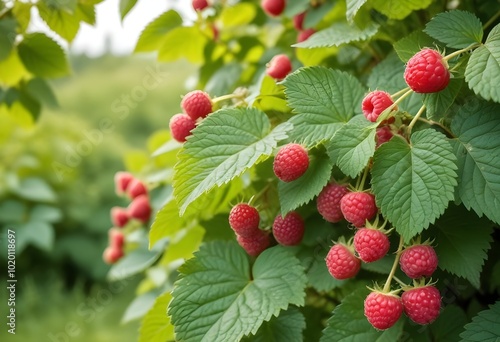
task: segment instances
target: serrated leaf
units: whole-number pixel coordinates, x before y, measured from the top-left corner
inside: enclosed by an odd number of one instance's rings
[[[375,9],[388,17],[392,19],[403,19],[415,10],[424,9],[429,6],[432,2],[432,0],[372,0],[371,4]]]
[[[361,29],[353,24],[350,24],[346,22],[336,22],[328,28],[315,33],[305,41],[292,45],[293,47],[302,48],[336,47],[349,43],[366,40],[374,36],[378,32],[379,24],[371,23],[365,28]]]
[[[290,307],[289,309],[280,313],[278,317],[272,317],[269,322],[264,322],[254,336],[244,338],[242,341],[247,342],[302,342],[303,340],[302,332],[306,326],[304,315],[295,307]]]
[[[400,59],[404,62],[406,62],[418,52],[423,48],[427,47],[431,48],[435,48],[436,42],[430,36],[423,32],[419,30],[411,33],[411,34],[401,39],[394,44],[394,48]]]
[[[235,243],[216,241],[203,245],[198,252],[179,269],[180,275],[172,293],[173,299],[169,306],[168,312],[175,327],[176,337],[181,340],[230,342],[237,341],[245,335],[256,333],[264,321],[268,321],[290,305],[304,305],[306,278],[299,260],[284,248],[278,246],[268,249],[262,253],[251,267],[249,258],[244,250]]]
[[[131,11],[136,4],[137,2],[137,0],[120,0],[119,7],[120,15],[122,20],[124,19],[127,14]]]
[[[500,172],[500,119],[499,115],[500,105],[482,102],[462,106],[451,124],[451,130],[458,137],[452,140],[454,151],[458,159],[458,179],[457,196],[468,209],[472,208],[479,216],[485,215],[493,221],[500,224],[500,180],[498,176]]]
[[[354,178],[365,168],[369,160],[373,155],[375,151],[375,143],[376,125],[362,117],[355,117],[348,123],[338,130],[327,146],[329,156],[334,164],[338,166],[343,173]]]
[[[500,338],[500,302],[497,301],[495,304],[491,305],[489,310],[482,311],[471,320],[473,321],[465,326],[465,331],[460,334],[461,342],[497,342]]]
[[[193,63],[202,63],[204,60],[204,50],[208,40],[204,33],[194,26],[192,27],[177,27],[171,30],[166,34],[158,53],[158,60],[166,62],[174,61],[184,57],[189,61]]]
[[[448,85],[444,90],[434,93],[425,94],[423,101],[426,107],[426,115],[428,119],[439,122],[445,117],[448,110],[451,107],[459,93],[464,83],[463,79],[453,78],[455,79],[451,79]]]
[[[16,28],[17,24],[16,20],[12,19],[7,19],[3,18],[0,22],[0,60],[4,60],[11,54],[14,44],[16,37]]]
[[[320,193],[323,188],[328,182],[331,176],[332,164],[326,154],[322,154],[317,156],[311,156],[310,164],[305,174],[295,181],[287,183],[280,181],[278,185],[278,190],[281,209],[281,213],[283,216],[302,205],[311,201],[314,197]]]
[[[178,156],[179,161],[175,168],[174,183],[174,194],[179,204],[181,216],[185,211],[187,206],[204,193],[210,191],[213,187],[222,185],[241,175],[244,171],[255,164],[264,160],[271,154],[279,141],[287,138],[286,133],[291,130],[292,125],[288,123],[281,124],[272,131],[269,120],[263,112],[250,108],[244,109],[223,109],[211,114],[205,119],[192,131],[192,135],[185,144]]]
[[[439,267],[444,270],[468,280],[474,287],[479,288],[480,284],[480,274],[492,240],[490,236],[493,230],[492,225],[488,220],[479,218],[473,213],[466,210],[463,207],[451,206],[442,217],[437,220],[435,224],[436,228],[435,232],[436,252],[439,256]]]
[[[305,145],[311,147],[323,141],[331,139],[337,130],[350,120],[353,116],[361,114],[361,102],[366,91],[358,80],[349,74],[341,71],[320,67],[309,67],[300,69],[287,77],[284,82],[287,100],[289,105],[297,114],[288,121],[294,124],[294,128],[290,135],[291,140],[299,141]]]
[[[418,234],[443,213],[452,199],[457,176],[456,171],[456,159],[449,142],[444,135],[431,129],[425,129],[412,134],[410,144],[397,136],[379,147],[375,153],[372,171],[372,188],[376,198],[376,202],[382,213],[394,226],[398,232],[407,242],[413,237]]]
[[[38,2],[37,6],[39,11],[40,16],[47,24],[51,29],[64,39],[70,42],[75,38],[80,27],[80,22],[79,17],[75,16],[73,12],[67,9],[62,7],[58,8],[46,5],[44,2]]]
[[[373,328],[364,315],[363,302],[370,292],[367,288],[361,288],[353,292],[343,299],[341,304],[336,307],[327,323],[327,327],[323,331],[323,335],[320,342],[341,341],[361,342],[370,341],[376,342],[391,341],[398,341],[403,332],[403,320],[400,319],[394,326],[384,331],[378,331]]]
[[[346,7],[347,5],[346,13],[346,17],[349,22],[352,22],[358,11],[367,1],[368,0],[346,0]]]
[[[163,44],[167,33],[171,30],[182,25],[182,19],[178,13],[172,9],[159,16],[149,23],[141,33],[135,48],[134,52],[149,52],[158,50]]]
[[[500,102],[500,87],[498,87],[498,81],[500,78],[500,24],[492,29],[487,38],[485,44],[477,48],[472,54],[467,64],[465,75],[465,79],[471,89],[477,94],[488,100],[492,100],[496,102]]]
[[[157,298],[153,306],[146,315],[143,320],[139,332],[139,342],[162,342],[172,340],[174,340],[174,327],[170,322],[170,318],[166,312],[167,307],[172,297],[170,292],[166,292]]]
[[[69,65],[64,52],[60,46],[53,40],[44,34],[42,33],[33,33],[25,35],[24,40],[19,43],[18,48],[19,57],[28,71],[40,77],[59,77],[67,75],[69,72]]]
[[[475,43],[481,43],[483,36],[483,30],[481,21],[473,13],[459,10],[455,10],[446,12],[439,13],[428,22],[424,31],[432,37],[444,43],[449,47],[459,49],[465,48]]]

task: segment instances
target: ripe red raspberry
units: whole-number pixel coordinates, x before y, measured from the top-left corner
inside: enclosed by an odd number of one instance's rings
[[[382,144],[389,141],[394,135],[393,134],[389,126],[383,126],[382,127],[378,127],[376,130],[376,147],[378,147]]]
[[[177,114],[171,117],[169,124],[170,131],[172,138],[181,143],[185,142],[187,137],[191,135],[191,131],[195,128],[196,124],[194,120],[187,114],[181,113],[182,114]]]
[[[116,194],[120,196],[121,195],[126,191],[130,183],[134,178],[134,177],[131,173],[127,172],[117,172],[114,177],[115,186],[115,190]]]
[[[413,279],[419,278],[423,276],[430,277],[436,269],[438,265],[438,257],[433,247],[429,245],[414,245],[403,249],[405,250],[401,253],[400,262],[400,266],[403,272],[409,277]]]
[[[208,3],[207,0],[193,0],[192,3],[193,8],[197,11],[201,11],[208,7]]]
[[[317,203],[316,201],[318,211],[326,221],[334,223],[341,221],[344,217],[340,209],[340,201],[343,196],[348,193],[347,187],[339,184],[331,183],[325,186],[317,198]]]
[[[269,234],[261,230],[260,229],[257,233],[248,237],[237,235],[237,240],[241,247],[250,255],[256,257],[266,249],[270,244],[270,239]]]
[[[405,80],[412,90],[418,93],[431,93],[438,92],[447,87],[450,79],[450,74],[447,63],[443,60],[443,56],[436,50],[425,48],[414,55],[407,63],[404,75]]]
[[[400,298],[397,295],[375,291],[370,293],[364,301],[364,314],[373,327],[379,330],[384,330],[393,326],[398,320],[400,318],[403,311],[403,305]]]
[[[277,80],[284,79],[292,70],[292,65],[290,60],[288,56],[284,54],[280,54],[273,57],[267,66],[266,73],[271,77]]]
[[[316,30],[312,28],[310,28],[299,32],[298,36],[297,37],[297,43],[299,43],[305,41],[316,32]]]
[[[147,195],[144,194],[137,197],[129,204],[128,209],[128,213],[130,217],[138,220],[145,223],[149,220],[152,210],[150,205],[149,200]]]
[[[351,278],[355,276],[359,271],[361,266],[361,262],[347,246],[343,244],[339,243],[332,246],[329,252],[326,257],[326,264],[330,274],[335,278],[339,280]]]
[[[108,234],[109,242],[109,246],[114,247],[119,249],[123,249],[122,248],[125,242],[125,236],[122,231],[117,230],[118,229],[113,229],[113,228],[109,230]]]
[[[366,95],[362,102],[362,110],[364,115],[368,120],[372,122],[376,122],[378,117],[382,112],[388,108],[394,103],[389,93],[382,91],[374,91]]]
[[[244,203],[240,203],[232,208],[229,214],[229,224],[236,234],[246,237],[252,236],[259,232],[259,225],[260,217],[258,212],[256,208]]]
[[[352,224],[357,227],[361,227],[365,225],[366,220],[372,219],[376,214],[378,210],[375,203],[375,199],[373,194],[365,192],[350,192],[343,196],[340,202],[340,207],[345,219]]]
[[[127,223],[128,223],[129,219],[128,213],[126,208],[118,207],[116,206],[111,209],[110,215],[111,213],[111,219],[113,226],[120,228],[124,227]]]
[[[278,16],[282,14],[286,6],[286,1],[284,0],[261,0],[261,5],[263,9],[268,15],[273,16]]]
[[[354,245],[355,249],[359,256],[361,260],[368,263],[376,261],[384,257],[388,252],[390,247],[390,243],[388,238],[386,234],[379,230],[367,228],[363,228],[356,231],[354,238]]]
[[[298,14],[293,17],[293,22],[294,28],[298,31],[302,31],[303,29],[303,23],[305,18],[306,12],[301,12],[303,13]]]
[[[115,263],[124,256],[124,254],[123,249],[115,247],[109,246],[104,250],[103,255],[103,259],[105,263],[109,264],[113,264]]]
[[[289,246],[296,245],[300,243],[304,234],[304,222],[302,218],[298,213],[294,212],[290,212],[283,218],[280,214],[276,217],[273,223],[273,234],[277,242],[282,245]]]
[[[127,193],[130,198],[133,199],[141,195],[147,194],[147,189],[143,182],[137,179],[133,179],[130,183],[127,190]]]
[[[212,102],[210,96],[206,93],[200,90],[196,90],[190,92],[184,96],[181,102],[181,106],[185,113],[189,115],[193,120],[197,120],[199,118],[203,118],[212,112]]]
[[[309,164],[309,158],[307,150],[299,144],[290,143],[281,148],[276,155],[274,159],[273,168],[275,175],[281,180],[285,182],[290,182],[299,178],[307,171]]]
[[[418,287],[404,292],[401,298],[403,305],[405,314],[413,321],[418,324],[424,325],[432,322],[439,316],[441,305],[441,296],[439,290],[433,286],[426,286],[424,287]]]

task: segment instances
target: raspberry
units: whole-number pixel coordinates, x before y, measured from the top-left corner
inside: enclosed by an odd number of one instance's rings
[[[147,189],[143,182],[137,179],[133,179],[135,180],[132,180],[128,187],[127,192],[130,198],[133,199],[141,195],[147,194]]]
[[[293,22],[294,28],[298,31],[302,31],[303,29],[303,23],[305,18],[306,12],[303,12],[299,14],[294,16],[293,18]]]
[[[307,171],[309,164],[309,158],[307,150],[299,144],[290,143],[281,148],[276,155],[274,159],[273,168],[275,175],[281,180],[285,182],[290,182],[299,178]]]
[[[438,92],[447,87],[450,79],[450,74],[447,63],[443,60],[443,56],[436,50],[425,48],[414,55],[407,63],[404,75],[405,80],[412,90],[418,93],[431,93]]]
[[[271,77],[277,80],[284,79],[292,70],[292,65],[290,60],[288,56],[284,54],[280,54],[273,57],[267,66],[266,73]]]
[[[127,189],[130,183],[134,178],[134,177],[131,173],[127,172],[117,172],[114,177],[115,186],[115,190],[117,194],[118,195],[122,195]]]
[[[241,247],[250,255],[256,257],[266,249],[270,244],[270,238],[268,234],[260,229],[256,234],[248,237],[240,236],[242,235],[237,235],[237,240]]]
[[[392,294],[375,291],[370,293],[364,301],[364,313],[371,325],[378,330],[384,330],[393,326],[399,319],[403,311],[403,305],[401,299],[397,296]]]
[[[123,257],[124,254],[122,249],[110,246],[104,250],[103,255],[103,259],[105,263],[109,264],[113,264]]]
[[[294,212],[290,212],[283,218],[280,214],[276,217],[273,223],[273,234],[277,242],[281,244],[287,246],[296,245],[300,243],[304,234],[304,222],[302,218],[298,213]]]
[[[389,126],[383,126],[376,129],[376,147],[378,147],[382,144],[389,141],[393,136],[393,134]]]
[[[208,3],[207,0],[193,0],[192,3],[193,8],[197,11],[201,11],[208,7]]]
[[[122,249],[123,246],[125,241],[125,235],[120,231],[113,228],[109,230],[108,234],[109,242],[109,246],[117,248]]]
[[[316,32],[316,30],[312,28],[310,28],[299,32],[298,36],[297,37],[297,43],[299,43],[305,41]]]
[[[438,265],[438,257],[433,247],[429,245],[415,245],[408,247],[401,253],[400,262],[400,266],[403,272],[409,277],[413,279],[419,278],[423,276],[430,277],[436,269]]]
[[[185,113],[190,116],[193,120],[197,120],[199,118],[203,118],[212,112],[212,102],[210,96],[206,93],[200,90],[197,90],[190,92],[184,96],[181,102],[181,106]]]
[[[244,203],[240,203],[232,208],[229,215],[229,224],[236,234],[246,237],[252,236],[259,232],[259,224],[260,218],[257,209],[249,205]]]
[[[375,204],[375,200],[374,196],[370,193],[364,192],[350,192],[343,196],[340,202],[340,207],[345,219],[352,224],[357,227],[361,227],[365,225],[366,220],[370,220],[374,217],[378,210]]]
[[[418,287],[404,292],[401,298],[406,315],[413,321],[418,324],[424,325],[432,322],[439,316],[441,305],[441,296],[439,290],[433,286],[427,286],[423,287]]]
[[[195,128],[196,124],[195,121],[188,115],[183,113],[181,114],[177,114],[171,117],[169,124],[170,131],[172,138],[179,142],[185,142],[187,137],[191,135],[191,131]]]
[[[113,226],[121,228],[125,226],[128,222],[129,218],[126,208],[118,207],[114,206],[111,210],[111,219]]]
[[[277,16],[281,15],[284,10],[286,6],[286,1],[284,0],[261,0],[261,5],[263,9],[268,15],[273,16]]]
[[[355,276],[359,271],[361,266],[361,262],[347,246],[339,243],[332,246],[329,252],[326,257],[326,264],[330,274],[335,278],[339,280],[351,278]]]
[[[374,91],[366,95],[362,102],[362,110],[364,115],[368,120],[372,122],[376,122],[378,117],[382,112],[388,108],[394,103],[391,97],[387,92],[381,91]]]
[[[356,231],[354,238],[354,245],[355,249],[359,256],[361,260],[368,263],[376,261],[384,257],[388,252],[390,247],[390,243],[387,235],[380,231],[381,230],[367,228],[363,228]]]
[[[318,196],[316,202],[318,211],[326,221],[334,223],[341,221],[344,217],[340,209],[340,201],[343,196],[348,193],[347,187],[337,184],[331,183],[325,186],[321,192]]]
[[[149,220],[151,213],[151,209],[147,195],[144,194],[137,197],[129,204],[128,209],[129,216],[142,222],[145,223]]]

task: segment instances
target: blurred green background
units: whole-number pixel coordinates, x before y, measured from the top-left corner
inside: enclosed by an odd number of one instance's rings
[[[108,54],[96,59],[80,56],[71,56],[72,76],[52,82],[55,98],[47,94],[42,114],[35,125],[21,112],[15,117],[0,111],[0,227],[3,231],[0,241],[5,242],[6,230],[15,227],[17,243],[16,275],[17,279],[16,306],[17,321],[15,341],[136,341],[138,322],[121,323],[123,314],[132,300],[139,279],[132,278],[114,284],[106,282],[106,274],[109,268],[102,260],[102,253],[108,242],[107,232],[110,227],[110,208],[117,205],[126,207],[127,201],[114,193],[113,175],[118,171],[128,170],[140,177],[142,168],[150,162],[150,154],[167,135],[169,117],[180,111],[179,102],[194,69],[188,63],[158,64],[152,56],[117,57]],[[7,252],[1,252],[2,265],[6,265]],[[6,307],[2,305],[2,317]]]

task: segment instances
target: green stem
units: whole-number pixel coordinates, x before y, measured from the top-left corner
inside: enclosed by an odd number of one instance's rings
[[[473,49],[476,48],[482,44],[480,43],[475,43],[463,49],[459,50],[456,51],[450,54],[443,57],[443,61],[447,61],[463,53]]]
[[[424,105],[423,104],[415,116],[410,123],[408,127],[408,136],[410,135],[413,127],[425,110],[426,106]]]
[[[403,245],[404,241],[402,236],[400,236],[400,240],[398,248],[394,262],[390,273],[387,279],[383,289],[383,292],[388,293],[390,290],[391,283],[397,269],[397,267],[399,263],[400,256],[403,248]]]
[[[450,138],[454,138],[455,136],[452,132],[452,131],[442,124],[438,122],[432,120],[428,120],[424,118],[419,118],[418,120],[428,124],[431,125],[439,126],[442,129],[448,134]]]
[[[395,276],[393,276],[393,279],[402,286],[404,287],[408,285],[406,284],[397,277]]]
[[[396,98],[405,93],[411,88],[407,87],[403,89],[391,95],[391,96],[393,99]]]
[[[356,188],[359,190],[360,190],[364,189],[364,185],[368,174],[369,169],[368,165],[367,165],[364,170],[363,177],[362,175],[361,181],[359,185],[360,186]]]
[[[243,98],[242,94],[236,94],[232,93],[234,94],[229,94],[220,96],[212,99],[212,103],[216,103],[227,100],[236,98],[243,99]]]
[[[500,11],[498,11],[495,15],[488,20],[488,22],[486,22],[483,26],[483,30],[487,29],[492,23],[500,17]]]

